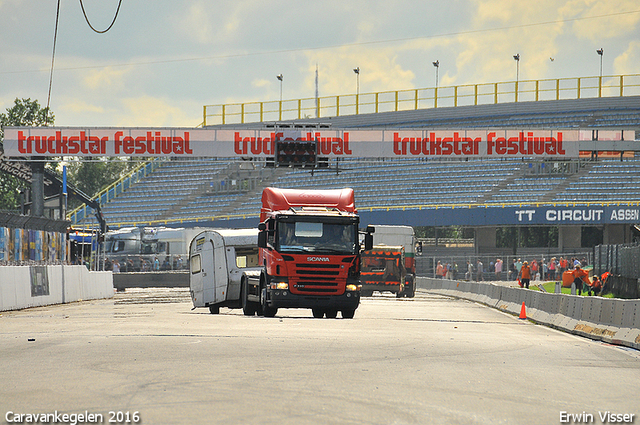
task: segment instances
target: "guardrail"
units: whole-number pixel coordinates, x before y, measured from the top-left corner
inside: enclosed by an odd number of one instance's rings
[[[627,300],[548,293],[512,287],[506,287],[488,283],[482,283],[426,278],[417,279],[417,287],[442,295],[465,299],[481,303],[497,309],[517,315],[521,313],[524,302],[526,318],[564,331],[609,343],[640,349],[640,300]]]
[[[531,101],[609,97],[640,95],[640,74],[515,81],[413,89],[295,99],[276,101],[237,103],[210,105],[203,106],[203,126],[209,125],[272,121],[352,115],[431,108]]]

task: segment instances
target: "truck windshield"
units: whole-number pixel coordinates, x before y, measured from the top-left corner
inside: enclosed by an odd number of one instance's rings
[[[353,223],[331,223],[301,222],[278,222],[278,252],[312,252],[330,254],[353,254],[357,253],[357,225]]]

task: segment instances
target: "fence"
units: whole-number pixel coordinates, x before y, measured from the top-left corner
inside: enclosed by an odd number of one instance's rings
[[[233,124],[249,122],[275,121],[336,116],[422,109],[427,108],[449,107],[531,101],[628,96],[640,95],[640,74],[515,81],[403,90],[274,101],[211,105],[204,105],[203,110],[203,126],[221,124]]]
[[[601,275],[607,272],[612,273],[603,289],[621,298],[640,298],[640,245],[636,244],[616,244],[614,245],[599,245],[594,248],[594,273]]]

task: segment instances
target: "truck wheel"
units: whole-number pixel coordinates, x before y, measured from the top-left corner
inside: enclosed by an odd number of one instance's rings
[[[262,310],[264,317],[275,317],[278,309],[276,308],[271,307],[266,304],[266,288],[263,288],[261,294],[261,298],[260,296],[261,302]]]
[[[323,318],[324,316],[324,311],[320,309],[315,308],[311,310],[314,318]]]
[[[327,310],[325,313],[326,317],[331,319],[335,319],[337,317],[338,311],[336,310]]]
[[[411,279],[411,283],[407,292],[406,296],[410,298],[412,298],[415,296],[416,286],[416,281],[415,277],[412,277]]]
[[[341,312],[342,318],[347,319],[351,319],[353,318],[355,314],[355,310],[342,310]]]
[[[248,285],[246,279],[243,279],[241,285],[241,299],[243,314],[247,316],[252,316],[256,314],[257,308],[254,302],[248,301]]]
[[[218,306],[209,306],[209,310],[211,314],[219,314],[220,310],[220,307]]]

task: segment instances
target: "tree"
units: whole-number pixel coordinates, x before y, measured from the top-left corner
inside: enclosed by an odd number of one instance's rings
[[[82,161],[76,161],[68,163],[68,180],[78,189],[90,197],[97,195],[98,192],[117,180],[133,167],[132,162],[127,159],[115,158],[105,158],[101,159],[93,158],[87,158]],[[79,206],[80,202],[70,200],[69,207],[72,208]]]
[[[6,113],[0,114],[0,157],[4,152],[3,146],[4,130],[4,126],[45,126],[52,125],[55,119],[54,115],[49,108],[42,108],[37,100],[25,99],[20,99],[16,98],[14,104],[11,108],[7,108]],[[0,172],[0,209],[17,210],[20,206],[20,200],[19,191],[24,188],[28,188],[29,184],[6,173]]]

